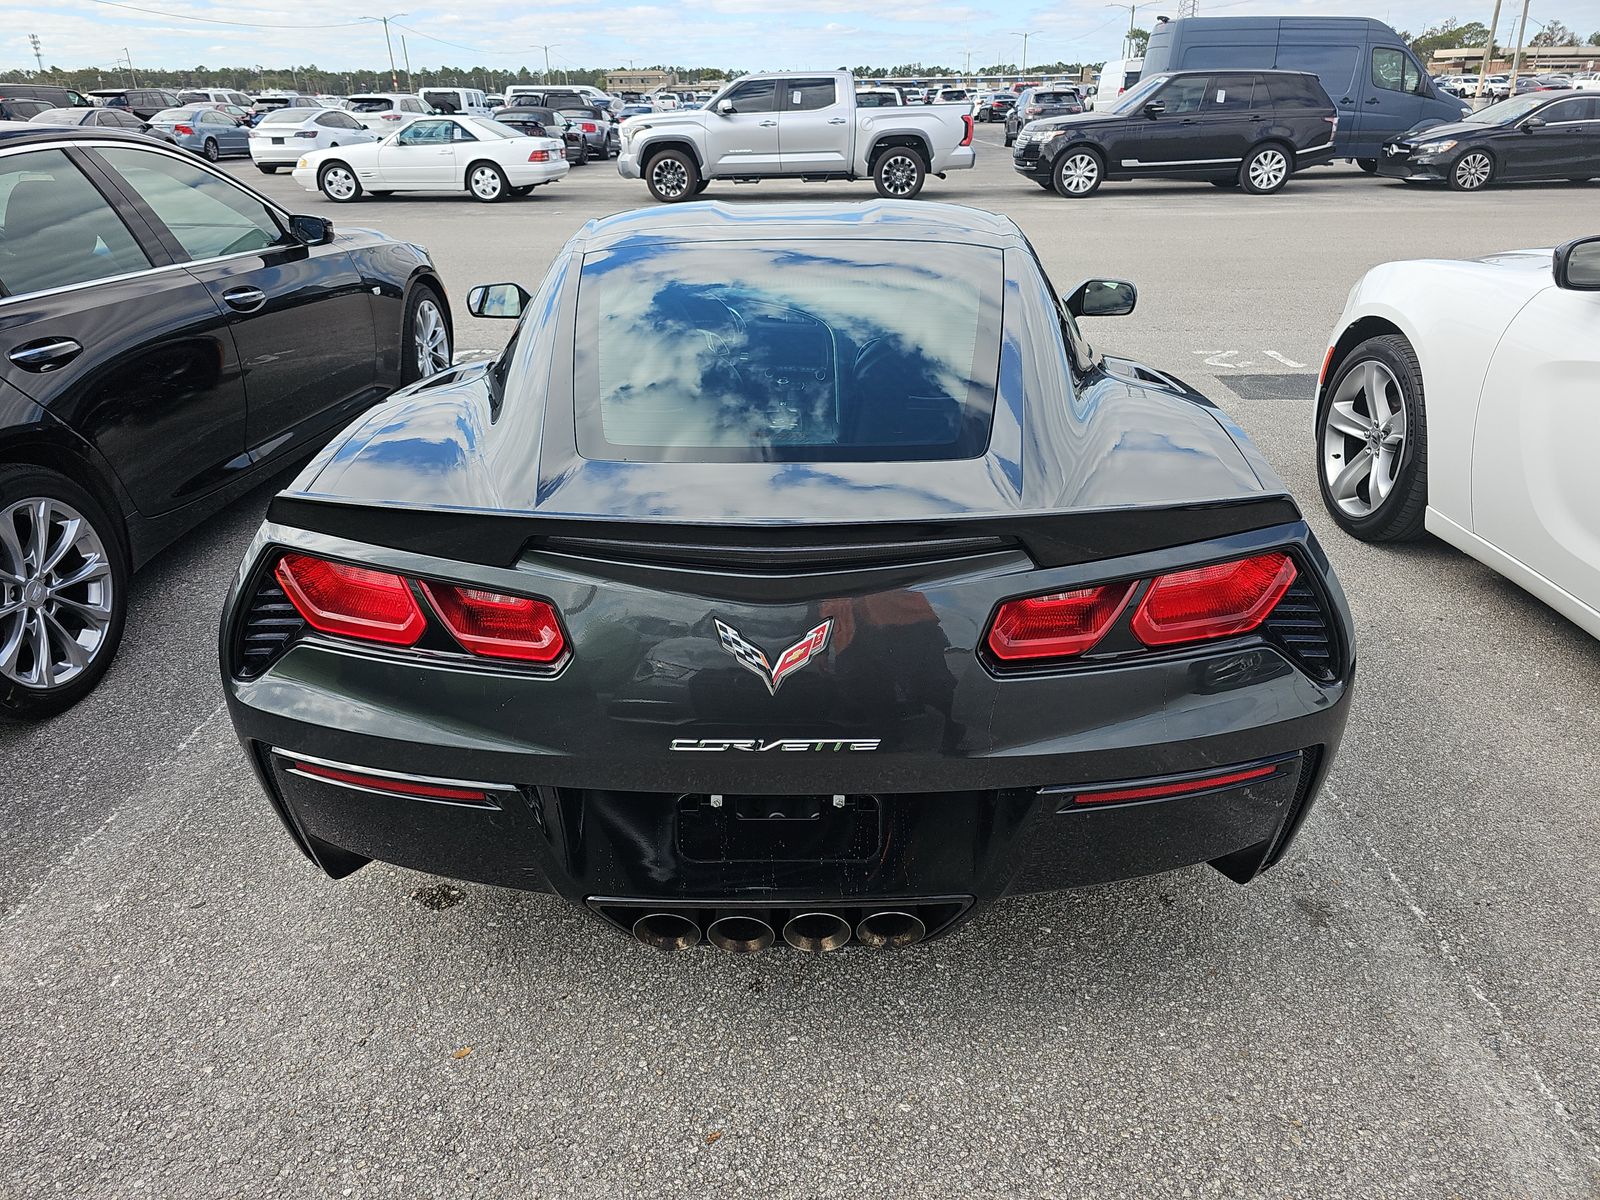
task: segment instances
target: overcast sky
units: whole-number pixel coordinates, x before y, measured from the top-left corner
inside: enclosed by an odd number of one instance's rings
[[[972,65],[1022,59],[1021,31],[1029,31],[1029,62],[1097,60],[1118,56],[1128,11],[1091,0],[1046,4],[971,4],[905,0],[661,0],[653,3],[624,0],[551,0],[547,5],[515,0],[436,0],[434,4],[372,2],[370,15],[407,11],[394,35],[406,37],[413,67],[444,64],[540,69],[548,42],[553,66],[609,67],[659,62],[777,69],[943,62],[961,68],[970,50]],[[373,68],[387,61],[381,26],[323,27],[357,20],[368,7],[315,0],[127,0],[150,14],[91,0],[2,0],[6,13],[0,29],[0,69],[34,66],[28,33],[40,35],[46,65],[113,67],[126,48],[136,68],[265,64],[270,67],[313,64],[328,69]],[[1295,14],[1373,16],[1414,32],[1447,17],[1488,22],[1494,4],[1479,0],[1469,10],[1425,0],[1366,4],[1321,0],[1200,0],[1200,15]],[[1534,0],[1528,30],[1536,32],[1535,20],[1561,19],[1584,36],[1600,28],[1600,0]],[[1139,5],[1137,23],[1146,28],[1158,13],[1176,14],[1176,0]],[[1507,43],[1515,37],[1516,0],[1505,0],[1500,34]],[[202,22],[203,18],[285,28],[251,28]]]

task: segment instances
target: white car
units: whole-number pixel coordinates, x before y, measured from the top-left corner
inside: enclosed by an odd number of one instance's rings
[[[1407,540],[1429,531],[1497,571],[1600,638],[1600,474],[1593,457],[1600,440],[1600,237],[1589,237],[1549,250],[1510,252],[1474,261],[1395,262],[1374,268],[1353,288],[1325,359],[1316,409],[1316,451],[1322,499],[1339,526],[1360,539],[1374,542]]]
[[[386,134],[419,117],[434,114],[434,110],[415,95],[398,93],[370,93],[351,96],[345,106],[363,126],[381,134]]]
[[[267,113],[249,132],[249,153],[258,169],[267,174],[274,174],[281,168],[294,166],[300,157],[308,151],[371,143],[380,140],[380,135],[367,129],[349,113],[337,108],[308,109],[286,108]]]
[[[562,141],[546,137],[531,137],[484,117],[424,117],[413,121],[380,142],[309,152],[298,159],[292,177],[307,190],[319,190],[330,200],[341,204],[359,199],[365,191],[379,196],[398,191],[466,191],[481,202],[496,202],[562,178],[569,170]]]

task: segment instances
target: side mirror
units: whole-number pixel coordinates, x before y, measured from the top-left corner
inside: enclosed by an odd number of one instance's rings
[[[303,244],[310,246],[327,244],[333,241],[333,222],[326,218],[309,215],[292,215],[290,219],[290,230],[293,236]]]
[[[1524,132],[1531,132],[1544,127],[1548,124],[1544,119],[1536,116],[1529,116],[1523,123],[1522,128]]]
[[[732,99],[722,99],[716,106],[716,111],[722,115],[731,115],[737,111]]]
[[[1588,291],[1600,291],[1600,237],[1589,237],[1568,242],[1555,250],[1553,257],[1553,270],[1555,281],[1558,287],[1569,290]]]
[[[1133,313],[1137,300],[1137,291],[1133,283],[1122,281],[1094,279],[1081,284],[1066,300],[1066,307],[1073,317],[1121,316]]]
[[[467,309],[475,317],[493,319],[518,319],[532,297],[525,289],[514,283],[499,283],[474,287],[468,292]]]
[[[1166,111],[1166,106],[1163,101],[1155,100],[1146,103],[1143,108],[1144,115],[1152,119],[1163,115]]]

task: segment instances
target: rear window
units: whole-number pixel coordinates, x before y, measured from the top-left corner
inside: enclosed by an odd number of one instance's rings
[[[906,241],[804,241],[780,247],[745,243],[632,245],[586,256],[580,279],[575,366],[579,452],[588,459],[649,462],[828,461],[937,461],[978,457],[987,447],[995,400],[1004,255],[989,248],[944,244],[931,256],[925,243]]]
[[[386,97],[353,97],[349,103],[349,110],[360,113],[378,113],[392,111],[395,102]]]
[[[163,124],[190,123],[197,119],[200,110],[188,109],[166,109],[155,114],[151,119],[152,123]]]
[[[1051,105],[1064,104],[1077,100],[1076,92],[1037,92],[1031,97],[1031,102],[1040,105]]]
[[[1274,105],[1281,109],[1310,109],[1327,110],[1333,107],[1319,81],[1313,77],[1301,75],[1270,75],[1266,79]]]
[[[262,125],[275,124],[302,124],[306,119],[305,112],[288,108],[284,108],[267,113],[262,116],[258,124]]]

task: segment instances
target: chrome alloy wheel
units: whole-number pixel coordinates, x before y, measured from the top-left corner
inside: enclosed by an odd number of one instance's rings
[[[1253,187],[1261,191],[1272,191],[1281,186],[1288,173],[1288,161],[1286,155],[1278,150],[1269,148],[1257,155],[1250,164],[1248,172],[1250,181]]]
[[[47,689],[67,684],[88,668],[103,645],[113,617],[113,574],[106,548],[89,521],[69,505],[54,499],[35,497],[18,501],[0,512],[0,677],[33,689]]]
[[[448,335],[443,317],[438,306],[432,299],[422,298],[415,311],[414,324],[414,349],[420,378],[425,378],[448,368],[451,364],[451,354]]]
[[[483,200],[491,200],[497,198],[501,193],[503,186],[500,174],[492,167],[481,165],[473,170],[469,178],[469,187],[475,196]]]
[[[356,193],[357,183],[353,174],[344,166],[333,166],[325,170],[322,177],[322,186],[326,193],[335,200],[342,201],[352,199]]]
[[[905,197],[911,195],[917,184],[918,164],[908,154],[890,154],[882,166],[882,176],[884,189],[889,195]]]
[[[670,199],[675,199],[685,194],[689,186],[688,173],[683,164],[675,159],[662,157],[655,162],[651,170],[651,181],[659,194]]]
[[[1328,489],[1341,510],[1353,517],[1368,517],[1381,506],[1394,487],[1401,468],[1407,430],[1404,397],[1395,374],[1380,361],[1369,359],[1348,373],[1340,383],[1328,407],[1322,434],[1322,469]]]
[[[1454,168],[1454,181],[1461,190],[1475,190],[1484,186],[1488,181],[1492,173],[1492,162],[1484,152],[1474,151],[1463,155]]]
[[[1081,152],[1069,156],[1059,170],[1059,177],[1063,188],[1071,194],[1082,195],[1092,190],[1098,178],[1099,167],[1098,162],[1093,155]]]

